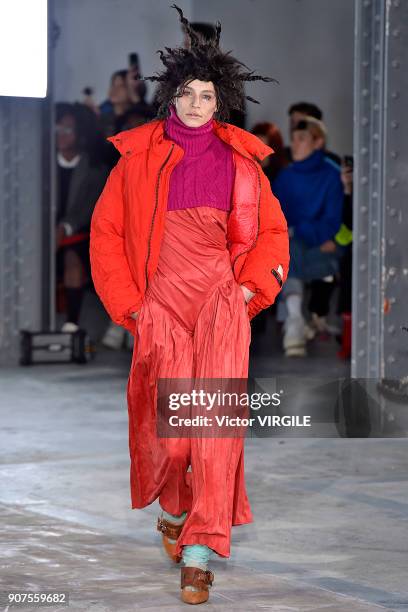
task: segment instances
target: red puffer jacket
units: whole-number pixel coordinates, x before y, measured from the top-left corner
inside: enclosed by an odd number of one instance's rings
[[[90,256],[92,275],[96,291],[113,321],[134,333],[136,322],[130,315],[140,309],[147,286],[157,267],[166,211],[170,176],[173,169],[183,156],[183,149],[164,135],[164,120],[156,120],[108,138],[122,155],[111,172],[95,207],[91,222],[90,245]],[[258,162],[274,151],[257,137],[235,126],[214,121],[214,129],[219,137],[232,147],[235,166],[235,178],[231,211],[228,219],[227,240],[235,279],[257,294],[248,302],[248,315],[250,320],[261,310],[272,304],[286,279],[289,265],[289,246],[287,224],[278,200],[272,193],[269,182]],[[276,272],[279,265],[284,269],[281,276]]]

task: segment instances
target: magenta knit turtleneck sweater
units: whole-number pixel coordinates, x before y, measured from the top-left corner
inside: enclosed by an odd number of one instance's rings
[[[200,127],[190,127],[183,123],[176,113],[175,107],[170,105],[170,115],[165,122],[165,130],[166,136],[184,149],[184,155],[180,162],[175,166],[170,177],[170,185],[167,210],[179,210],[193,207],[208,206],[227,211],[230,211],[234,171],[232,149],[213,132],[213,118]]]

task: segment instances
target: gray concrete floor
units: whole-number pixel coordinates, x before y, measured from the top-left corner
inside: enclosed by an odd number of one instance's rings
[[[165,557],[155,525],[158,509],[157,502],[142,510],[130,509],[126,385],[131,353],[99,350],[95,361],[84,366],[66,365],[3,368],[1,372],[1,469],[0,510],[2,524],[1,591],[68,591],[71,611],[180,610],[187,608],[179,599],[179,569]],[[232,553],[230,559],[213,558],[210,566],[216,576],[207,610],[345,611],[408,610],[408,447],[405,439],[306,439],[270,438],[246,440],[246,479],[255,523],[233,528]],[[283,360],[269,334],[254,338],[251,365],[253,375],[266,376],[278,373],[325,371],[331,376],[346,375],[348,367],[335,359],[335,344],[315,345],[308,360]],[[49,610],[65,610],[63,606],[50,606]]]

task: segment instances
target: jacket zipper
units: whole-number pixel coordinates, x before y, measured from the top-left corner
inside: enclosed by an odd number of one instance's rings
[[[145,267],[145,291],[147,290],[148,282],[148,262],[150,257],[151,241],[153,230],[154,221],[157,210],[158,204],[158,197],[160,180],[162,172],[165,166],[169,160],[173,150],[175,144],[172,144],[168,154],[166,158],[160,167],[156,184],[155,199],[155,206],[152,218],[152,223],[151,223],[149,239],[148,244],[148,249]]]
[[[261,187],[261,183],[259,171],[258,167],[254,161],[250,160],[255,166],[257,172],[259,192],[257,205],[258,211],[258,216],[257,231],[256,236],[250,248],[245,251],[240,252],[239,254],[235,256],[232,266],[232,268],[235,272],[234,267],[235,269],[235,264],[238,258],[242,255],[249,252],[250,251],[255,247],[258,237],[259,233],[260,219],[260,207]]]

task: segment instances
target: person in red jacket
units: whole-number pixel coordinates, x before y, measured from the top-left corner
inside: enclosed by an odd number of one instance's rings
[[[129,425],[131,508],[143,508],[158,499],[162,510],[157,523],[166,552],[176,562],[183,561],[181,571],[181,598],[186,603],[206,602],[215,575],[207,567],[211,550],[222,557],[230,557],[231,526],[253,522],[244,479],[244,440],[242,435],[207,437],[203,427],[196,436],[184,427],[184,434],[158,435],[161,399],[158,381],[169,380],[177,392],[179,380],[247,379],[251,318],[273,303],[287,277],[289,264],[288,225],[259,162],[274,151],[253,134],[226,122],[230,108],[242,108],[244,80],[273,80],[245,71],[242,64],[219,48],[220,24],[216,26],[214,39],[205,40],[193,30],[180,9],[174,5],[192,44],[187,48],[166,49],[167,53],[160,52],[165,71],[148,79],[158,82],[159,111],[156,120],[109,138],[121,154],[95,207],[91,227],[91,267],[95,288],[113,321],[131,331],[135,339],[127,390]]]

